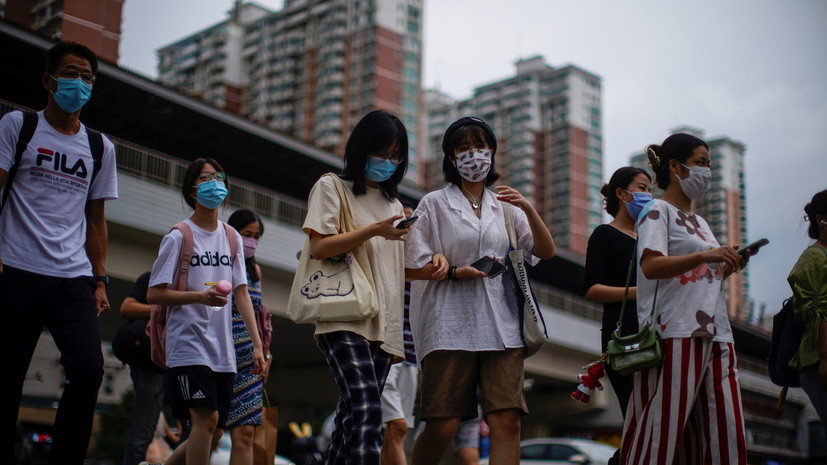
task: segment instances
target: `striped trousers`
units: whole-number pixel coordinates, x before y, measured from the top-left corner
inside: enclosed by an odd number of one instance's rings
[[[715,342],[702,338],[672,338],[663,340],[664,358],[661,366],[634,373],[634,385],[624,426],[621,450],[621,465],[746,465],[746,446],[743,414],[736,354],[732,343]]]
[[[325,461],[325,465],[379,465],[382,442],[382,415],[381,394],[394,357],[380,348],[381,342],[370,341],[359,335],[346,331],[339,331],[318,335],[318,343],[333,373],[340,392],[340,396],[335,413],[334,428]]]

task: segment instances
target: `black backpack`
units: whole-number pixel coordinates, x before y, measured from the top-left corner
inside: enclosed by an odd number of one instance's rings
[[[149,318],[129,320],[122,325],[118,330],[111,343],[112,351],[115,356],[122,362],[129,365],[138,367],[148,371],[159,372],[163,371],[151,360],[151,349],[150,340],[146,330],[149,322]]]
[[[0,210],[6,202],[11,189],[11,185],[14,178],[23,153],[27,147],[34,133],[38,123],[38,117],[37,113],[29,111],[20,111],[23,115],[23,123],[19,131],[13,162],[9,170],[0,201]],[[101,133],[87,127],[86,129],[90,150],[93,160],[93,165],[92,174],[90,180],[90,187],[100,169],[103,152],[103,141]]]
[[[770,352],[768,358],[769,375],[772,382],[778,386],[787,387],[800,387],[799,372],[788,365],[790,360],[798,353],[804,331],[804,327],[798,324],[795,320],[792,297],[783,301],[782,309],[773,317],[773,326]]]

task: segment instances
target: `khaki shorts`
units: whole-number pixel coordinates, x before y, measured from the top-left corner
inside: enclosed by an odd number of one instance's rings
[[[523,360],[524,348],[499,351],[472,352],[468,351],[448,351],[444,350],[431,352],[422,360],[422,376],[420,386],[419,418],[426,421],[435,418],[459,418],[466,420],[478,417],[477,389],[479,385],[480,397],[479,401],[484,415],[500,410],[519,409],[524,415],[528,413],[523,387],[524,373]]]

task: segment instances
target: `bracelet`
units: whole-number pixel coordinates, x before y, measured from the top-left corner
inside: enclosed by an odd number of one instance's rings
[[[456,271],[457,267],[455,266],[450,266],[448,270],[447,275],[448,278],[453,280],[457,279],[456,276]]]

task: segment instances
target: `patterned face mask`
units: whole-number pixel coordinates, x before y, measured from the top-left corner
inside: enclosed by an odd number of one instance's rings
[[[460,153],[455,156],[454,164],[459,174],[465,179],[470,182],[476,182],[484,180],[489,172],[491,164],[491,159],[492,153],[490,149],[470,149],[470,150]]]

